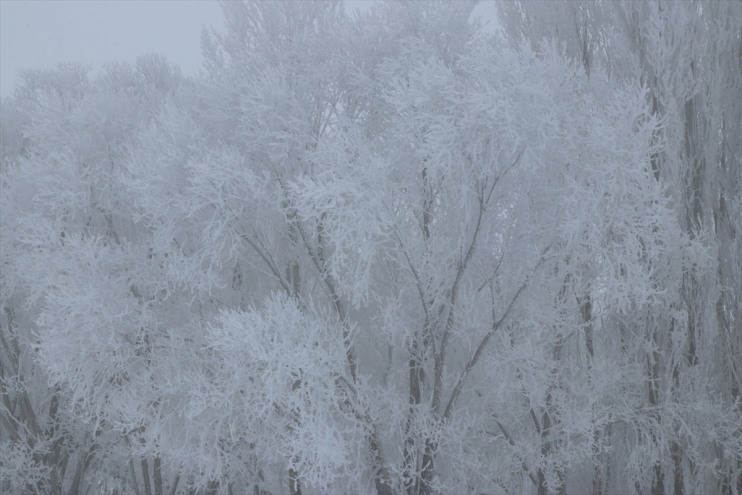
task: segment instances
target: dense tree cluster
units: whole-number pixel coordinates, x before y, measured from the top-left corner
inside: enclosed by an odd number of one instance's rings
[[[3,100],[0,140],[0,491],[11,493],[260,494],[292,493],[546,493],[742,494],[742,3],[721,1],[651,2],[505,2],[498,5],[501,30],[489,34],[471,15],[475,2],[377,2],[368,14],[349,17],[342,2],[224,2],[226,31],[203,34],[203,74],[187,78],[160,56],[142,56],[135,65],[113,64],[94,77],[75,64],[25,72],[13,95]]]

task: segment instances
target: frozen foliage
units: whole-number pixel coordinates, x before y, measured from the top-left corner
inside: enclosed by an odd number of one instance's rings
[[[26,72],[14,95],[3,102],[0,235],[0,401],[0,491],[35,493],[379,493],[688,493],[741,492],[740,322],[740,97],[742,70],[730,70],[729,50],[738,48],[742,9],[729,3],[557,3],[553,20],[540,3],[502,4],[503,33],[489,38],[470,17],[473,2],[381,2],[356,21],[345,15],[342,2],[224,2],[226,32],[204,34],[205,74],[189,80],[159,57],[143,56],[135,65],[113,64],[93,80],[78,66]],[[689,72],[676,63],[691,57]]]

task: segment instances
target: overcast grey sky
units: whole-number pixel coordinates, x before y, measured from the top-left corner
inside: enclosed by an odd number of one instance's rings
[[[163,0],[80,0],[42,1],[0,0],[0,92],[4,96],[11,92],[19,69],[26,67],[40,68],[53,66],[61,62],[75,61],[88,64],[94,71],[107,62],[118,60],[134,61],[139,55],[149,52],[162,53],[188,73],[195,72],[201,63],[200,40],[202,25],[212,25],[216,27],[223,25],[220,8],[214,0],[187,0],[183,1]]]
[[[61,62],[81,62],[96,71],[110,61],[135,61],[139,55],[150,52],[162,54],[188,74],[194,74],[201,65],[200,43],[202,26],[210,26],[221,29],[223,25],[221,10],[215,0],[0,0],[0,95],[5,96],[12,92],[20,68],[50,68]],[[494,18],[493,2],[486,2],[477,8],[476,13],[489,21]],[[348,11],[368,9],[373,0],[346,0]]]

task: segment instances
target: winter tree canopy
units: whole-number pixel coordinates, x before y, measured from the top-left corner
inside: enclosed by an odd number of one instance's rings
[[[144,54],[135,64],[113,63],[96,76],[77,64],[23,72],[13,95],[2,101],[0,200],[0,492],[41,494],[200,494],[361,493],[423,495],[451,493],[742,494],[742,4],[733,1],[613,1],[504,2],[498,5],[501,30],[490,34],[471,15],[476,2],[379,2],[365,15],[349,16],[342,1],[224,2],[225,31],[203,33],[204,69],[199,77],[187,77],[162,57]]]

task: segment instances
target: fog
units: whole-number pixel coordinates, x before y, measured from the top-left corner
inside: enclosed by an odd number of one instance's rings
[[[63,62],[87,63],[94,72],[110,61],[133,61],[144,52],[162,54],[188,74],[195,73],[201,65],[200,34],[203,26],[211,26],[218,29],[223,25],[222,14],[216,1],[115,0],[100,2],[69,0],[60,2],[3,0],[0,4],[0,92],[4,97],[12,92],[19,70],[23,68],[47,68]]]
[[[0,96],[8,96],[12,91],[21,68],[48,68],[64,62],[76,62],[86,64],[95,72],[111,61],[133,61],[142,53],[155,53],[164,55],[183,70],[184,74],[195,74],[201,66],[200,35],[203,27],[221,29],[224,23],[218,2],[214,0],[109,0],[103,2],[76,0],[55,1],[43,0],[35,1],[3,0],[0,4]],[[493,26],[495,21],[494,1],[483,2],[475,9],[474,14]],[[368,11],[375,0],[346,0],[346,9],[351,13]]]

